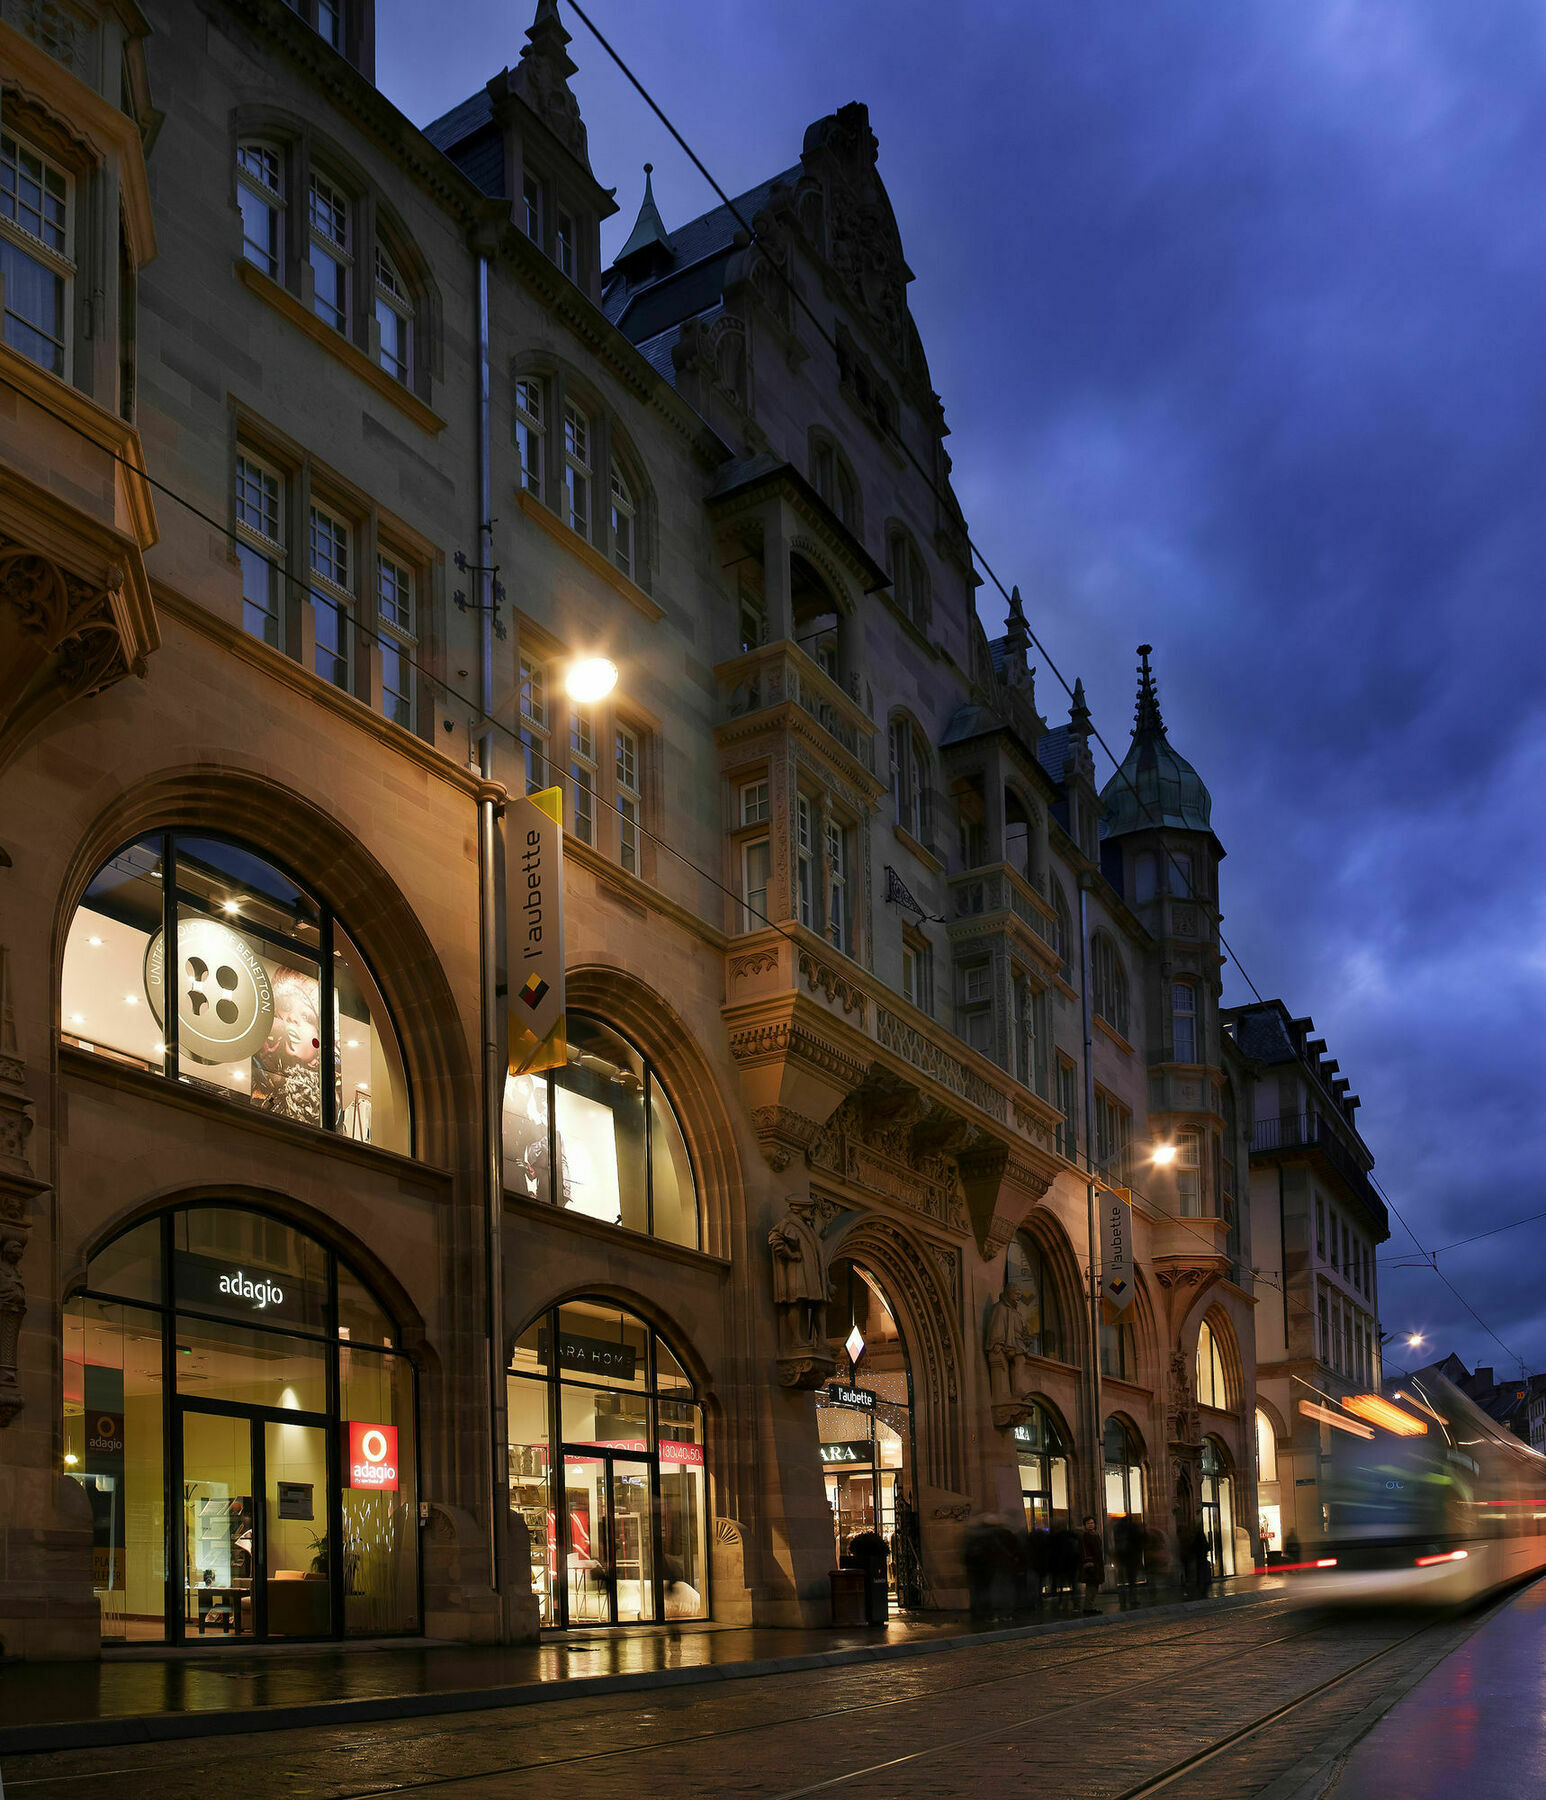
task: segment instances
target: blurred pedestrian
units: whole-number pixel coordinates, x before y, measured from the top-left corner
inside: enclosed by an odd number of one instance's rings
[[[1043,1606],[1050,1564],[1051,1534],[1046,1526],[1037,1526],[1027,1534],[1025,1553],[1027,1586],[1032,1609],[1039,1613]]]
[[[971,1618],[984,1623],[990,1615],[994,1568],[997,1551],[996,1533],[988,1516],[984,1515],[970,1522],[964,1537],[962,1554],[967,1577]]]
[[[1096,1616],[1099,1610],[1095,1603],[1095,1596],[1103,1580],[1105,1556],[1103,1543],[1094,1515],[1086,1515],[1078,1541],[1079,1577],[1083,1592],[1083,1616]]]
[[[1157,1527],[1150,1526],[1143,1533],[1143,1554],[1151,1595],[1155,1600],[1165,1593],[1167,1598],[1172,1576],[1172,1567],[1168,1544],[1163,1532]]]
[[[1120,1581],[1121,1609],[1126,1610],[1139,1604],[1137,1588],[1143,1572],[1144,1548],[1144,1533],[1141,1521],[1127,1514],[1117,1518],[1113,1533],[1114,1556]]]
[[[1049,1571],[1053,1596],[1053,1611],[1063,1611],[1066,1597],[1067,1609],[1072,1611],[1075,1606],[1074,1594],[1077,1583],[1079,1560],[1079,1546],[1078,1537],[1064,1516],[1061,1523],[1055,1526],[1051,1534],[1049,1561]]]

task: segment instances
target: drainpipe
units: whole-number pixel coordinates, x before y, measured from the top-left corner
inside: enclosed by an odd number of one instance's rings
[[[1093,1037],[1089,974],[1088,876],[1081,876],[1079,888],[1080,975],[1085,1115],[1085,1157],[1087,1173],[1087,1222],[1089,1257],[1088,1317],[1090,1350],[1089,1359],[1090,1380],[1088,1402],[1091,1407],[1089,1509],[1104,1537],[1104,1501],[1100,1353],[1100,1299],[1097,1266],[1097,1192],[1095,1176]]]
[[[488,1409],[490,1472],[490,1580],[502,1603],[503,1517],[508,1502],[504,1477],[505,1455],[503,1357],[504,1318],[502,1262],[502,1117],[504,1064],[497,1034],[498,1012],[497,977],[501,908],[497,877],[496,804],[492,791],[483,791],[478,799],[482,1006],[482,1088]],[[477,416],[479,517],[477,589],[481,632],[480,701],[482,728],[477,747],[477,771],[486,785],[493,781],[494,621],[490,572],[494,561],[491,508],[489,257],[478,255],[478,314],[479,382]]]

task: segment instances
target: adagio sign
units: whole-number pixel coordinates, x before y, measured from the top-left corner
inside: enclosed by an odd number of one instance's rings
[[[398,1432],[395,1426],[351,1421],[348,1426],[349,1438],[348,1486],[353,1489],[367,1489],[381,1491],[397,1491],[399,1484],[398,1455]]]

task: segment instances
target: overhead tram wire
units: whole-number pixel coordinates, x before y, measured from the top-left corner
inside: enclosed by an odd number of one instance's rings
[[[760,243],[762,238],[612,43],[601,31],[578,0],[566,2],[695,167],[751,242]],[[968,550],[1008,606],[1012,597],[979,544],[974,540],[955,499],[940,485],[899,432],[891,440],[960,530]],[[814,311],[783,264],[770,255],[769,262],[793,300],[834,355],[840,354],[837,340]],[[1138,804],[1156,828],[1163,828],[1163,821],[1147,803],[1092,719],[1091,733]],[[1072,702],[1075,690],[1029,622],[1025,623],[1028,638]],[[1219,940],[1259,1004],[1264,999],[1220,928]],[[1162,846],[1168,865],[1184,874],[1171,849]]]

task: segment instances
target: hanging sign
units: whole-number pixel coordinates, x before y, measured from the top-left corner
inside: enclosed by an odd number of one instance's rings
[[[1132,1302],[1134,1290],[1134,1273],[1132,1239],[1132,1210],[1130,1204],[1118,1194],[1108,1190],[1101,1193],[1101,1294],[1110,1309],[1119,1317]]]
[[[558,1335],[558,1358],[560,1367],[609,1377],[621,1381],[631,1381],[636,1377],[637,1347],[612,1340],[600,1340],[561,1329]],[[550,1366],[549,1334],[544,1327],[538,1333],[538,1359],[544,1367]]]
[[[555,786],[511,803],[508,813],[506,851],[508,1018],[508,1070],[512,1076],[563,1066],[566,1060],[563,925],[562,791]]]
[[[829,1384],[823,1391],[823,1399],[827,1405],[855,1408],[872,1411],[875,1405],[875,1396],[872,1391],[861,1389],[845,1384]]]

